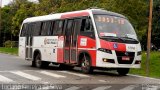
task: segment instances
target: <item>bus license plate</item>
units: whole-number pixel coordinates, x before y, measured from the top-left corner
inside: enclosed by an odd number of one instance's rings
[[[123,55],[122,60],[129,61],[131,59],[128,57],[124,56]]]

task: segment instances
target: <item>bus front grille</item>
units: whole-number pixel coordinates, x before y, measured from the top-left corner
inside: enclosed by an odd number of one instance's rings
[[[135,52],[126,52],[116,51],[116,53],[117,59],[119,64],[132,64],[133,60],[134,60]],[[130,59],[128,60],[123,60],[123,57],[126,57]]]

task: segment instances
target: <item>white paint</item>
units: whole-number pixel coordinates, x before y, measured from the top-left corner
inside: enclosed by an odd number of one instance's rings
[[[23,23],[31,22],[42,21],[52,20],[61,19],[61,17],[62,15],[71,14],[84,12],[88,12],[91,10],[82,10],[80,11],[75,11],[71,12],[59,13],[47,15],[34,17],[28,18],[23,21]]]
[[[90,77],[90,76],[82,74],[70,72],[64,71],[58,71],[60,72],[70,74],[81,77]]]
[[[81,88],[79,87],[74,86],[66,89],[64,90],[77,90]]]
[[[36,80],[34,81],[38,80],[41,80],[41,78],[28,74],[20,71],[16,71],[14,72],[10,72],[12,73],[20,76],[31,80]]]
[[[66,76],[59,75],[54,73],[52,73],[45,71],[40,71],[40,73],[50,76],[57,78],[65,78]]]
[[[100,82],[104,82],[105,83],[107,81],[103,80],[99,80]]]
[[[12,82],[14,81],[10,79],[1,75],[0,76],[0,82]]]
[[[106,90],[112,87],[113,86],[100,86],[102,87],[98,87],[94,89],[91,90]]]
[[[126,87],[119,90],[132,90],[136,88],[137,87],[139,86],[136,85],[130,85]]]
[[[105,36],[111,36],[115,37],[118,36],[114,33],[104,33]]]
[[[80,46],[87,46],[87,38],[81,38],[80,41]]]
[[[25,57],[26,51],[25,46],[26,38],[24,37],[20,37],[19,40],[19,50],[18,48],[19,52],[18,50],[19,57],[24,59]]]
[[[96,50],[96,48],[77,48],[80,50]]]
[[[160,88],[158,86],[152,85],[148,85],[148,86],[144,88],[143,86],[142,89],[143,90],[158,90]]]
[[[153,78],[149,77],[142,76],[130,74],[127,74],[127,75],[135,77],[143,78],[155,80],[157,80],[159,81],[158,85],[159,83],[160,85],[160,79]]]
[[[131,44],[126,44],[126,51],[133,52],[137,51],[137,45]]]
[[[40,50],[41,54],[41,60],[46,61],[53,62],[57,62],[57,52],[58,40],[58,36],[46,36],[40,37],[34,36],[33,39],[33,51],[37,49]]]
[[[64,37],[62,35],[60,38],[59,36],[58,43],[58,48],[63,48],[64,46]]]

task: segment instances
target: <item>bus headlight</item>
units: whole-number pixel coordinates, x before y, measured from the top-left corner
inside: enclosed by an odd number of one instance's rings
[[[106,53],[112,54],[112,51],[104,48],[98,48],[98,50]]]

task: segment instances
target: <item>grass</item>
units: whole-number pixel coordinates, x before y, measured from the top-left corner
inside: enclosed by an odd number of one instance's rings
[[[160,78],[160,52],[151,52],[150,60],[150,64],[149,67],[150,65],[150,70],[149,77]],[[146,76],[146,63],[145,65],[146,57],[146,52],[143,52],[142,55],[142,61],[141,68],[139,69],[130,69],[130,72],[128,73],[132,74],[144,76]],[[0,47],[0,52],[2,53],[6,53],[16,55],[18,55],[18,48],[8,48]]]
[[[159,78],[160,80],[160,52],[151,52],[150,56],[149,69],[149,77]],[[146,52],[143,52],[142,56],[142,60],[141,67],[140,69],[132,69],[130,70],[130,74],[134,74],[144,76],[146,76],[146,55],[147,57]]]
[[[10,48],[0,47],[0,53],[12,54],[13,55],[18,55],[18,48]]]

